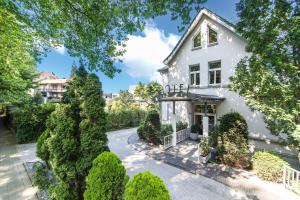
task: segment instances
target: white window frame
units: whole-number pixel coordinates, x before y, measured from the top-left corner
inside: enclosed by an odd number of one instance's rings
[[[190,79],[189,81],[190,85],[196,86],[200,86],[200,78],[201,80],[200,75],[200,64],[192,64],[194,65],[189,65],[189,79]],[[197,71],[191,71],[191,68],[195,66],[198,66],[199,68],[199,70]],[[197,75],[195,74],[198,74],[199,72],[199,85],[196,84],[196,79]],[[194,84],[191,83],[191,75],[195,76],[194,77]]]
[[[202,47],[202,41],[201,40],[202,40],[201,36],[201,32],[199,32],[201,31],[197,32],[197,35],[196,33],[192,40],[193,41],[192,48],[193,49],[197,49]],[[195,46],[195,39],[199,34],[200,37],[200,46],[196,46],[195,48],[194,44]]]
[[[216,30],[209,26],[207,26],[207,40],[208,46],[213,46],[218,44],[218,32]],[[217,37],[217,41],[216,42],[210,43],[209,38],[210,29],[215,32],[216,32],[217,36],[215,37]]]
[[[222,81],[222,64],[220,60],[216,61],[214,61],[208,62],[208,81],[210,82],[208,82],[210,86],[217,86],[221,85]],[[210,66],[210,64],[214,64],[215,63],[220,63],[220,67],[219,68],[215,68],[211,69]],[[217,78],[216,74],[217,72],[215,71],[220,71],[220,83],[216,83],[216,76]],[[214,81],[212,84],[211,81],[210,72],[213,72],[214,74]]]

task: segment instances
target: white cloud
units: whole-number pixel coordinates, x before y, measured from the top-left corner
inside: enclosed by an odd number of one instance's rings
[[[65,47],[62,45],[57,46],[53,47],[53,50],[58,53],[62,55],[64,55],[66,51]]]
[[[152,24],[148,24],[143,32],[143,35],[131,35],[128,39],[126,48],[126,52],[123,57],[123,61],[125,65],[125,71],[131,76],[135,78],[146,78],[150,80],[155,80],[159,81],[160,75],[156,70],[164,66],[163,61],[168,55],[176,44],[179,39],[179,35],[171,34],[166,35],[163,31],[159,29]]]

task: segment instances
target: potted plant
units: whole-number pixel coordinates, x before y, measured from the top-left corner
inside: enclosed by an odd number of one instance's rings
[[[211,148],[208,142],[208,139],[205,137],[203,137],[200,142],[199,145],[198,152],[199,156],[198,154],[198,160],[199,162],[204,164],[208,162],[208,161],[211,157]]]
[[[191,126],[191,130],[190,137],[192,140],[198,140],[199,130],[199,126],[195,124]]]

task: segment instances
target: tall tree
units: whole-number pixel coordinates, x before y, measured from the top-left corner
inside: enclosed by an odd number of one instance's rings
[[[106,113],[104,112],[105,102],[102,96],[102,88],[98,78],[95,74],[88,74],[82,65],[80,68],[75,70],[63,101],[65,103],[58,107],[47,122],[47,129],[42,135],[38,142],[38,155],[48,163],[53,171],[56,182],[49,185],[49,192],[52,199],[83,199],[83,195],[85,187],[85,178],[92,165],[92,161],[102,152],[108,150],[107,144],[106,127]]]
[[[190,12],[199,10],[200,5],[207,0],[190,0],[186,1],[178,0],[151,1],[139,0],[87,0],[83,1],[73,0],[59,0],[55,1],[43,0],[1,0],[0,7],[8,10],[16,15],[19,21],[48,41],[52,41],[52,45],[63,45],[68,49],[68,53],[72,56],[79,57],[83,60],[89,69],[95,69],[100,70],[110,77],[120,70],[114,66],[114,62],[117,61],[124,52],[125,42],[129,35],[143,29],[147,20],[165,14],[170,13],[173,20],[179,18],[182,24],[180,29],[183,30],[186,24],[191,21]]]
[[[282,133],[288,134],[292,140],[296,139],[300,141],[300,133],[299,129],[300,119],[300,24],[300,0],[268,0],[264,1],[256,0],[241,0],[237,5],[237,10],[240,20],[237,24],[237,30],[247,41],[246,49],[251,55],[241,60],[238,65],[235,74],[232,78],[233,83],[231,89],[238,92],[241,96],[245,97],[245,101],[250,107],[263,113],[265,117],[265,121],[273,134],[278,135]]]
[[[30,30],[26,29],[25,25],[19,22],[16,16],[8,11],[0,7],[0,103],[7,103],[19,101],[24,100],[28,100],[28,90],[34,86],[33,81],[37,74],[35,70],[35,66],[39,56],[43,50],[39,46],[35,40],[37,36],[35,33]]]
[[[134,94],[142,99],[147,103],[147,107],[152,108],[153,108],[158,106],[156,102],[155,103],[155,98],[157,97],[162,93],[163,89],[161,85],[159,83],[155,82],[151,82],[148,84],[139,83],[134,92]]]

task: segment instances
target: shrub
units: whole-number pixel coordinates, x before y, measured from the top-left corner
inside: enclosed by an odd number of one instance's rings
[[[159,177],[154,175],[149,172],[144,172],[136,175],[134,177],[129,183],[126,187],[125,194],[125,200],[170,200],[171,198],[167,189],[164,183]]]
[[[179,131],[187,128],[188,126],[189,125],[185,122],[180,121],[176,123],[176,131]]]
[[[165,124],[161,125],[160,137],[162,141],[164,137],[165,136],[172,134],[173,131],[172,126],[173,125],[168,124]]]
[[[48,174],[48,169],[43,164],[38,162],[34,164],[34,173],[32,177],[32,182],[34,186],[38,186],[39,189],[47,189],[49,185]]]
[[[199,154],[202,156],[206,156],[210,153],[211,147],[209,146],[208,139],[205,137],[203,137],[200,142],[199,145]]]
[[[32,142],[36,141],[39,136],[45,129],[46,120],[50,114],[54,111],[55,107],[55,105],[48,103],[46,104],[27,104],[20,107],[16,109],[13,113],[13,117],[16,127],[16,134],[17,142],[20,143],[25,143]]]
[[[84,194],[84,200],[105,200],[109,199],[114,200],[120,200],[124,199],[124,194],[125,186],[127,183],[129,178],[126,174],[126,171],[120,159],[114,154],[110,152],[104,152],[98,156],[93,162],[92,168],[91,168],[87,177],[87,188]]]
[[[257,153],[256,151],[252,158],[253,164],[253,168],[256,172],[258,176],[265,180],[270,181],[277,182],[281,182],[282,180],[283,170],[284,166],[290,165],[279,156],[271,153],[269,152],[262,151],[258,151]]]
[[[200,128],[198,124],[193,124],[191,127],[191,133],[199,133]]]
[[[123,109],[117,111],[111,110],[107,112],[108,118],[108,130],[115,130],[133,127],[139,126],[139,125],[145,117],[146,113],[144,110],[138,109]]]
[[[144,122],[143,121],[138,129],[138,134],[140,138],[145,140],[156,145],[160,143],[161,142],[160,139],[161,127],[159,115],[157,111],[156,110],[152,110],[148,112]]]
[[[225,115],[220,119],[220,123],[218,137],[218,144],[217,146],[220,160],[226,165],[242,168],[248,168],[250,165],[250,152],[248,146],[248,131],[246,122],[240,114],[236,113],[230,113]]]
[[[46,141],[50,135],[49,131],[47,130],[45,130],[39,137],[37,141],[37,146],[36,155],[47,163],[48,163],[49,159],[49,151],[47,146]]]

